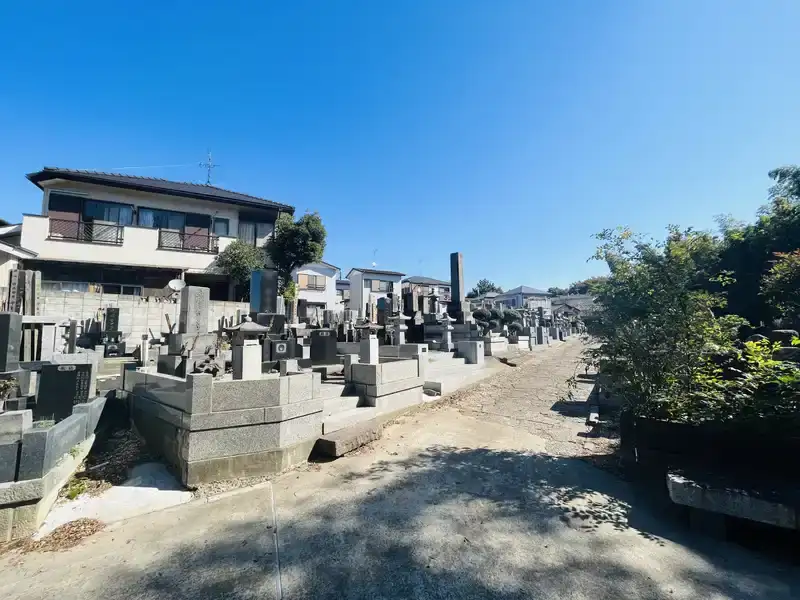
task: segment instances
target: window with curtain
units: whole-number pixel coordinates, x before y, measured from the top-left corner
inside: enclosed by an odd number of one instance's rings
[[[128,205],[92,200],[86,200],[83,207],[83,216],[85,221],[105,221],[119,224],[120,225],[131,225],[133,221],[133,207]]]
[[[186,223],[186,215],[183,213],[154,209],[144,208],[140,208],[138,212],[138,222],[139,226],[160,229],[171,229],[183,231]]]
[[[238,231],[238,238],[243,241],[249,244],[256,245],[256,224],[252,222],[240,221]]]
[[[213,234],[220,236],[229,236],[229,220],[226,218],[214,218]]]

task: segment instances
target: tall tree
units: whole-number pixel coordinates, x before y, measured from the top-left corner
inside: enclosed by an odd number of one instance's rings
[[[287,300],[291,301],[293,306],[293,314],[297,314],[294,308],[296,301],[296,286],[291,275],[294,270],[304,265],[322,260],[326,242],[326,231],[318,212],[305,214],[295,222],[291,214],[283,213],[277,220],[274,233],[268,242],[266,248],[267,255],[278,274],[279,280],[279,292]]]
[[[547,289],[548,293],[554,296],[558,296],[567,295],[568,293],[568,289],[566,288],[555,287],[551,287]]]
[[[240,299],[250,291],[244,288],[243,284],[250,279],[252,271],[262,269],[265,263],[264,250],[253,245],[237,239],[228,246],[217,256],[216,267],[230,279],[241,292]]]
[[[571,295],[586,294],[590,294],[609,278],[606,276],[595,276],[584,280],[573,283],[566,292]]]
[[[465,297],[472,298],[491,292],[503,293],[502,287],[497,286],[489,280],[484,278],[478,281],[475,287],[473,287]]]

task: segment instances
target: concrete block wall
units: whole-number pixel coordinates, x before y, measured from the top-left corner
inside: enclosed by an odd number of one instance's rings
[[[123,371],[123,388],[129,395],[133,424],[146,441],[150,450],[164,459],[176,472],[184,484],[190,486],[202,482],[272,473],[307,459],[314,444],[322,432],[321,373],[304,372],[281,376],[271,376],[256,380],[236,380],[216,381],[208,374],[189,375],[186,379],[140,371]]]
[[[120,329],[123,333],[123,339],[136,343],[141,340],[141,336],[151,330],[156,337],[163,331],[168,331],[165,315],[167,315],[177,331],[177,323],[180,310],[180,302],[159,302],[139,297],[113,294],[57,292],[48,291],[43,294],[43,316],[76,319],[86,324],[98,321],[102,322],[102,309],[117,306],[120,310]],[[248,303],[240,302],[209,301],[209,328],[215,331],[220,318],[225,317],[232,320],[238,310],[248,313],[250,308]]]
[[[409,358],[380,357],[380,363],[376,365],[356,363],[352,364],[350,376],[356,391],[367,406],[377,407],[380,412],[393,412],[422,402],[423,387],[425,379],[425,367],[428,355],[420,350],[420,354]],[[416,345],[419,349],[424,348],[427,353],[427,345]]]

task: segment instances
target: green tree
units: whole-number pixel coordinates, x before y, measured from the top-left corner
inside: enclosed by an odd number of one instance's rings
[[[764,277],[762,283],[762,292],[771,308],[781,317],[790,320],[795,323],[800,319],[800,249],[789,253],[775,253],[774,263]]]
[[[590,294],[601,284],[607,280],[607,276],[595,276],[582,281],[575,282],[568,288],[567,293],[571,295],[586,294]]]
[[[612,380],[616,391],[627,404],[641,409],[659,406],[666,416],[674,416],[682,409],[684,415],[688,409],[681,404],[693,396],[711,368],[710,351],[726,352],[731,350],[739,328],[745,321],[735,316],[717,316],[716,311],[724,307],[726,298],[720,293],[712,293],[698,286],[708,265],[710,249],[713,245],[713,235],[671,226],[666,242],[659,243],[634,236],[631,232],[623,229],[605,231],[597,236],[601,243],[594,258],[611,265],[611,275],[596,288],[598,310],[592,331],[600,344],[586,352],[586,361]],[[676,400],[665,408],[658,402],[665,398]],[[715,277],[718,286],[728,283],[730,278]],[[714,402],[721,403],[721,397],[713,397]]]
[[[315,212],[306,214],[296,221],[287,213],[282,213],[276,222],[275,230],[266,247],[267,255],[278,274],[280,294],[294,305],[296,298],[296,288],[292,276],[294,270],[304,265],[322,260],[326,242],[326,231],[319,214]],[[295,309],[292,314],[297,314]]]
[[[568,293],[568,288],[551,287],[547,289],[548,293],[554,296],[558,296],[567,295]]]
[[[239,288],[250,279],[252,271],[262,269],[265,263],[265,256],[263,250],[245,242],[237,239],[228,246],[218,255],[216,263],[217,268],[236,284]]]
[[[503,291],[501,287],[497,286],[489,280],[484,278],[478,281],[475,287],[473,287],[465,297],[472,298],[477,297],[485,294],[489,292],[493,292],[502,293]]]

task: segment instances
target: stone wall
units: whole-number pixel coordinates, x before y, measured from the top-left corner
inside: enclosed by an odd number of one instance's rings
[[[43,428],[33,427],[31,410],[11,411],[0,414],[0,542],[27,536],[36,531],[57,499],[58,491],[75,471],[88,453],[94,440],[94,433],[106,401],[106,397],[98,397],[89,402],[75,405],[73,414],[55,425]]]
[[[132,370],[124,372],[123,387],[129,398],[134,426],[147,443],[150,450],[164,459],[175,471],[185,485],[231,478],[270,474],[307,459],[315,442],[322,433],[323,401],[321,397],[321,373],[298,373],[285,376],[268,376],[258,380],[238,380],[216,381],[208,374],[189,374],[186,379]]]
[[[77,319],[86,326],[96,321],[102,322],[102,309],[109,307],[120,307],[119,326],[126,341],[138,344],[142,336],[150,330],[157,336],[168,329],[165,315],[169,317],[170,322],[177,326],[180,309],[180,302],[159,302],[151,298],[110,294],[59,292],[46,291],[43,295],[43,315],[47,316]],[[250,309],[248,302],[209,301],[209,328],[215,330],[220,317],[233,318],[238,310],[248,313]]]

